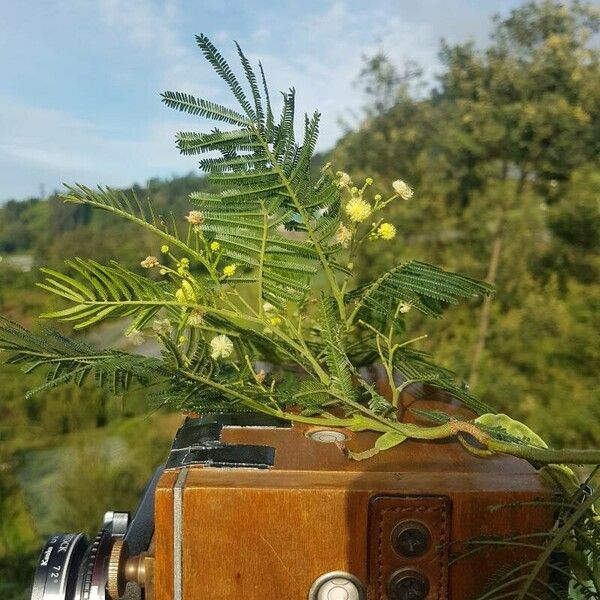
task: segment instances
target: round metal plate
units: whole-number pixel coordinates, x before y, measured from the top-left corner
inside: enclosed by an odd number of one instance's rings
[[[366,592],[364,586],[360,580],[352,574],[341,571],[333,571],[325,574],[319,577],[313,584],[309,592],[308,600],[366,600]]]
[[[343,432],[338,430],[334,430],[314,429],[315,430],[310,430],[305,434],[308,438],[314,441],[322,443],[340,443],[348,440],[350,438]]]

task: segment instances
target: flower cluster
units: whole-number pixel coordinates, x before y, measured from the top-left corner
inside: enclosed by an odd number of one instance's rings
[[[399,197],[408,201],[413,195],[413,191],[407,183],[399,179],[392,182],[391,186],[394,192],[391,196],[384,200],[382,195],[378,193],[372,196],[372,199],[367,198],[367,189],[374,184],[373,178],[367,177],[360,188],[353,184],[349,174],[338,170],[335,181],[336,185],[346,197],[343,207],[348,223],[340,223],[334,237],[334,242],[345,248],[351,248],[351,255],[355,249],[358,227],[378,212],[387,206],[390,202]],[[376,240],[391,241],[396,237],[397,231],[395,224],[385,222],[381,219],[372,223],[370,229],[358,242],[365,238],[372,241]]]
[[[356,186],[348,173],[337,171],[335,184],[342,194],[342,209],[346,219],[339,223],[333,241],[343,248],[348,248],[351,257],[363,239],[390,241],[396,237],[397,230],[394,224],[376,218],[376,214],[397,197],[407,200],[413,196],[413,191],[407,183],[399,179],[391,183],[394,194],[384,200],[380,193],[372,194],[368,191],[374,184],[373,178],[367,177],[361,187]],[[173,254],[169,245],[163,244],[159,250],[166,260],[161,261],[157,256],[149,255],[139,262],[144,269],[160,268],[160,274],[168,277],[177,285],[173,294],[175,300],[181,307],[181,317],[179,322],[164,318],[155,320],[149,328],[151,335],[160,337],[175,336],[180,347],[189,340],[182,332],[185,328],[209,331],[212,323],[205,321],[203,291],[195,277],[194,272],[198,265],[192,265],[189,257],[178,257]],[[218,283],[231,282],[238,270],[238,264],[221,262],[224,252],[220,241],[205,237],[205,214],[199,210],[191,210],[184,217],[191,229],[198,237],[199,246],[197,252],[202,267],[210,270],[214,281]],[[269,302],[263,302],[259,315],[264,321],[264,333],[272,332],[271,328],[288,327],[285,313]],[[218,334],[209,341],[211,357],[215,360],[222,360],[230,357],[234,349],[233,341],[226,334]],[[144,332],[132,327],[125,335],[131,345],[140,345],[145,341]],[[368,220],[375,219],[364,234],[360,229]],[[407,304],[403,304],[398,308],[402,314],[412,308]],[[256,374],[256,382],[261,383],[264,378],[264,371]]]

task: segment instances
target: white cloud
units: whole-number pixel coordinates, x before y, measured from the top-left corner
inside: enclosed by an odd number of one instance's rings
[[[3,133],[0,149],[0,169],[4,174],[4,185],[14,180],[19,182],[15,194],[30,195],[36,194],[41,183],[48,189],[53,189],[63,182],[78,182],[90,185],[99,183],[116,186],[127,185],[157,175],[165,176],[171,173],[179,173],[196,168],[196,160],[180,156],[173,143],[173,134],[187,121],[184,116],[149,124],[144,133],[136,138],[125,132],[123,139],[117,139],[92,122],[75,118],[62,111],[20,104],[0,96],[0,129]]]

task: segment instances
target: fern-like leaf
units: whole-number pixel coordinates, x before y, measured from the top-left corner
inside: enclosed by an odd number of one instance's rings
[[[103,265],[92,260],[75,259],[65,262],[67,266],[78,274],[76,278],[51,269],[41,269],[48,277],[38,286],[71,301],[72,305],[67,308],[43,314],[42,317],[75,322],[74,329],[82,329],[108,318],[134,317],[132,328],[142,329],[162,308],[177,318],[181,310],[173,296],[173,292],[166,283],[153,281],[131,272],[114,262],[109,265]]]
[[[344,348],[344,340],[342,332],[342,327],[337,316],[333,299],[323,293],[321,297],[320,310],[323,329],[322,333],[324,346],[323,351],[332,379],[332,388],[343,398],[353,401],[356,396],[356,388],[352,380],[353,369]]]
[[[112,350],[99,350],[84,342],[67,338],[56,332],[51,331],[35,334],[0,316],[0,349],[10,353],[6,363],[20,365],[27,374],[39,370],[47,370],[46,382],[29,391],[28,396],[71,382],[82,386],[93,374],[95,384],[108,390],[115,395],[124,393],[134,380],[145,387],[167,376],[163,363],[159,360]]]
[[[389,319],[400,319],[397,313],[398,303],[404,303],[429,316],[440,317],[447,304],[455,304],[464,299],[468,299],[493,294],[494,288],[486,283],[460,274],[449,272],[432,265],[416,261],[410,261],[390,269],[375,281],[347,294],[347,302],[356,302],[355,313],[359,316],[372,313],[383,315]]]

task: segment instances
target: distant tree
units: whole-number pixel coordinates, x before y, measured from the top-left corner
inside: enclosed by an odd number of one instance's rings
[[[468,203],[474,190],[483,191],[499,179],[506,190],[505,196],[482,218],[493,221],[493,232],[486,277],[491,284],[496,282],[506,235],[511,226],[510,211],[521,202],[523,192],[528,185],[545,191],[569,179],[574,169],[597,156],[598,145],[594,120],[599,104],[599,53],[590,43],[590,37],[599,31],[599,16],[591,7],[576,2],[569,7],[553,0],[528,3],[512,11],[507,19],[497,18],[491,46],[481,52],[471,43],[454,46],[444,44],[441,54],[446,70],[440,79],[439,100],[450,117],[443,137],[450,159],[448,176],[463,177],[462,204]],[[469,379],[471,386],[477,385],[479,367],[489,330],[491,301],[487,299],[482,306],[478,338],[474,349]],[[555,194],[547,193],[543,198],[551,200]]]

